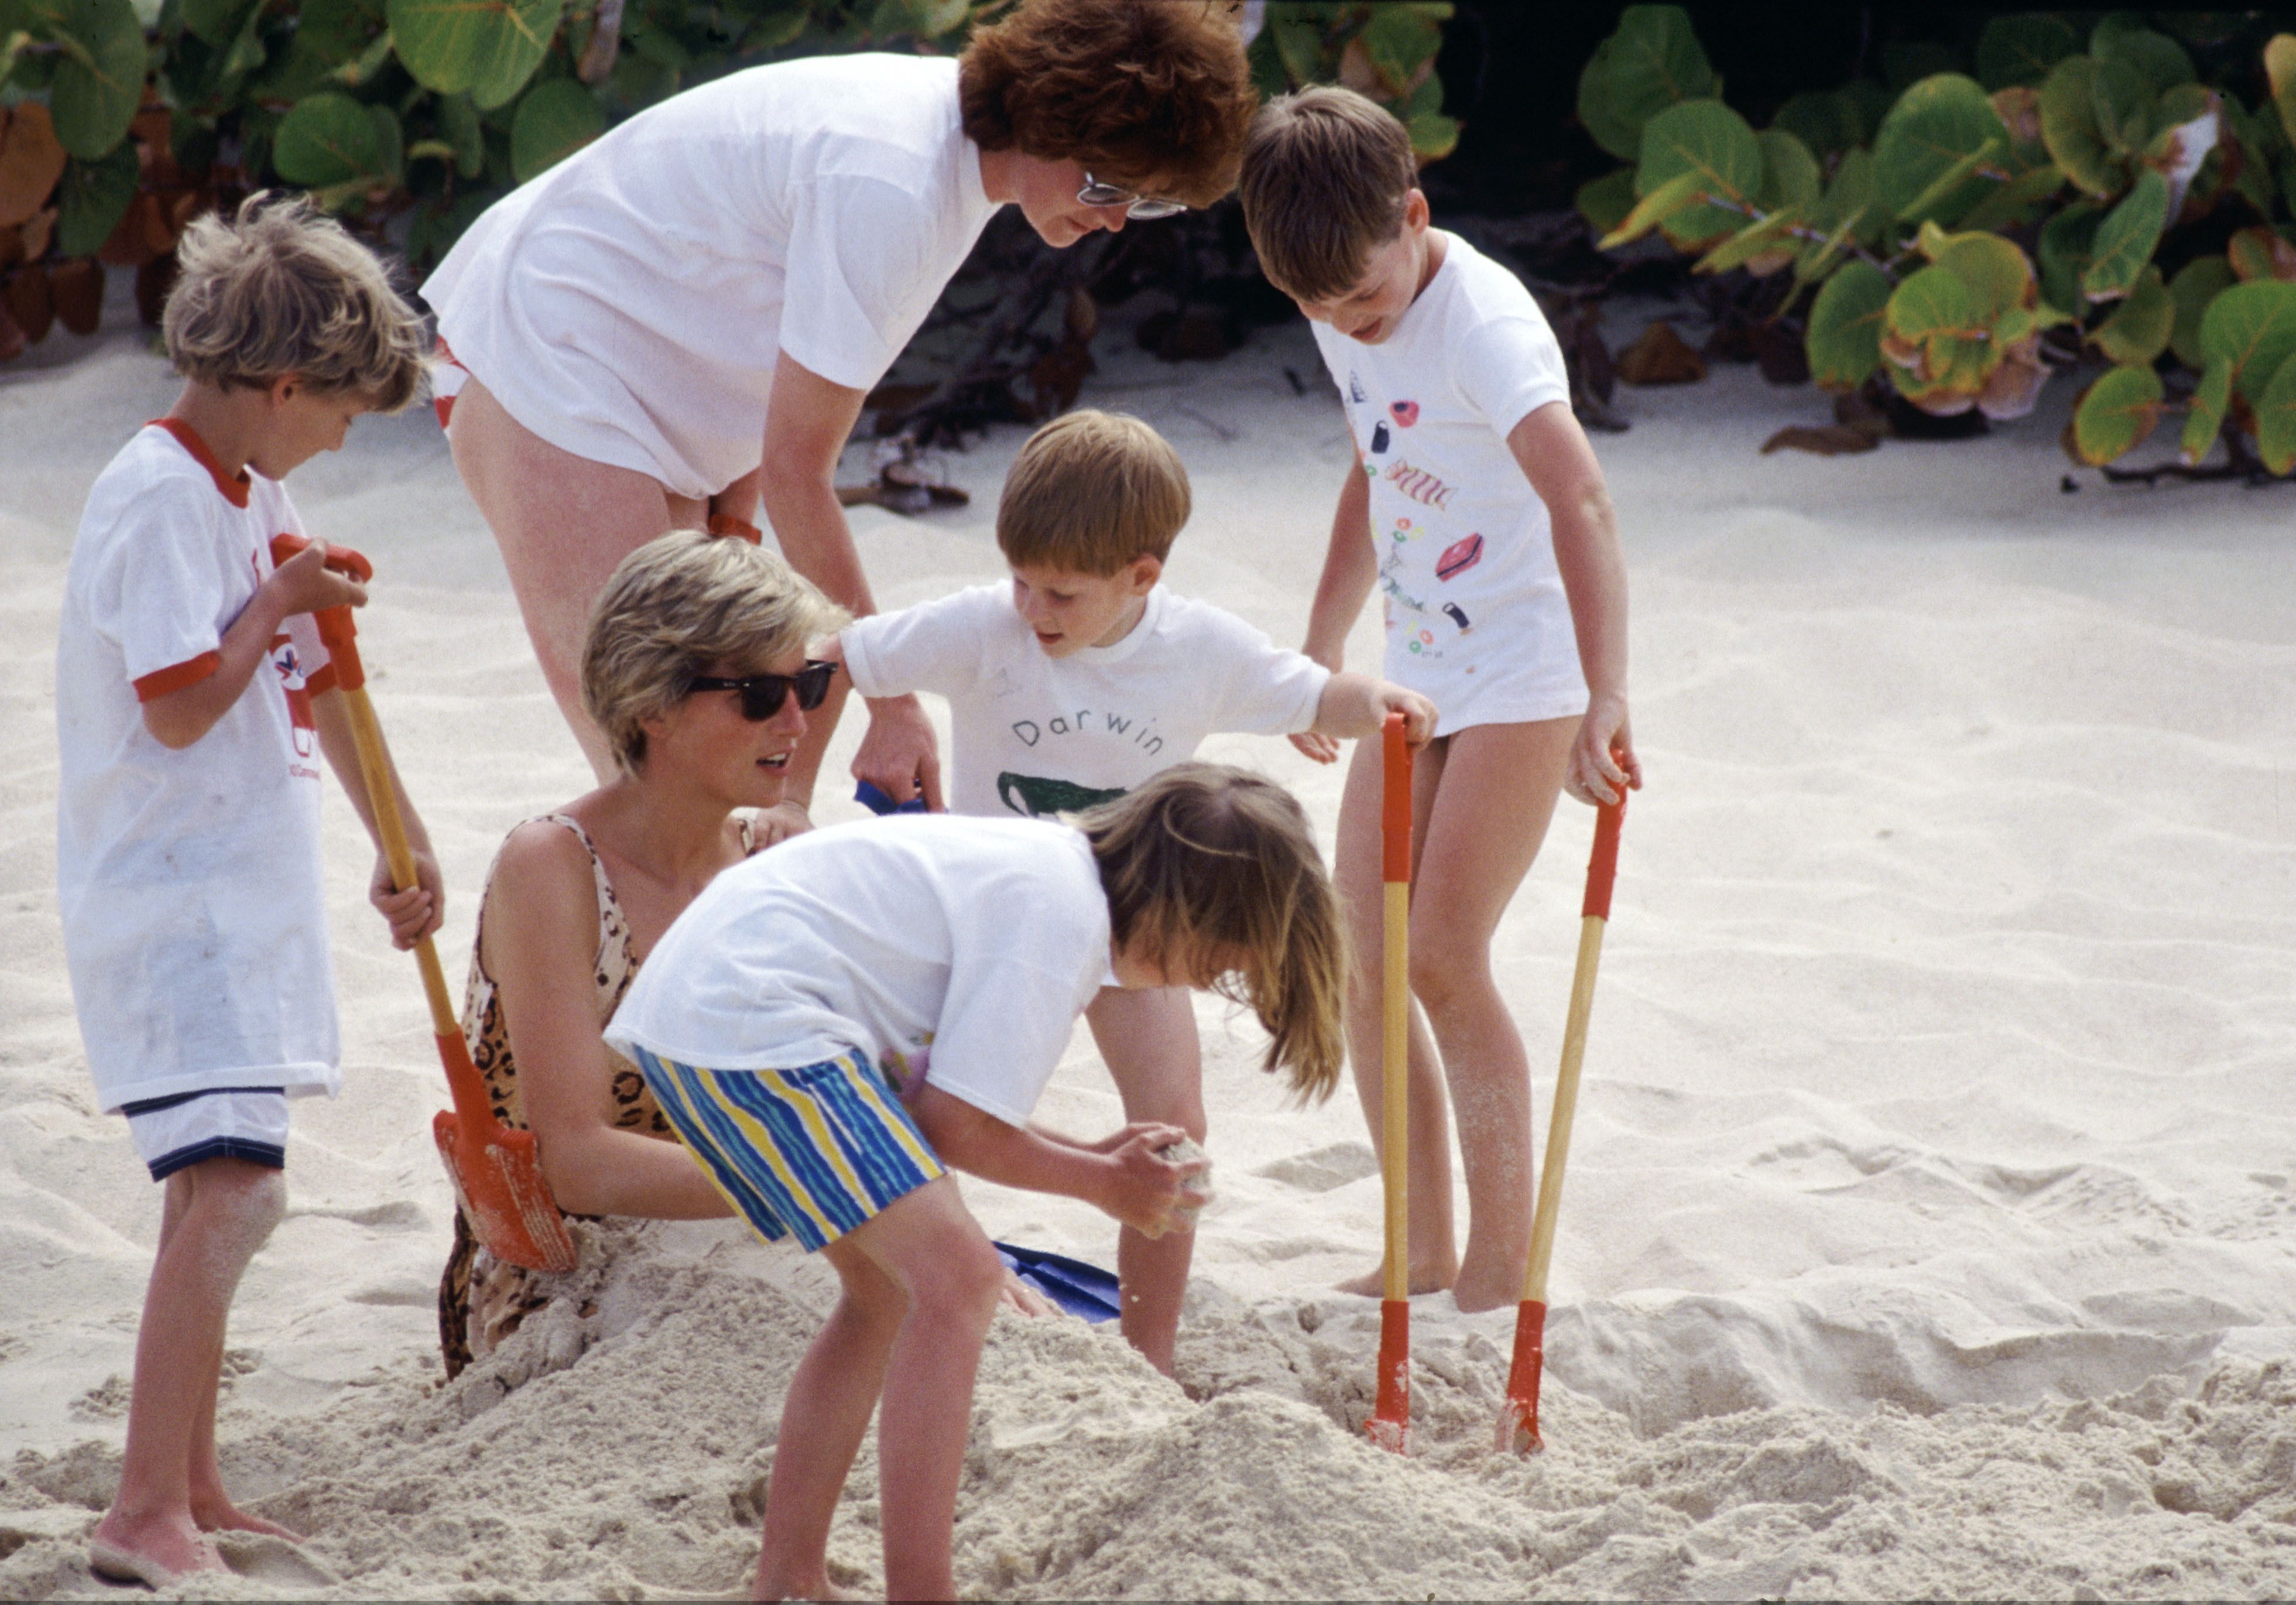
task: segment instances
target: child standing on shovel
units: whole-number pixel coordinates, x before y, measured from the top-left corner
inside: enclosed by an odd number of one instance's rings
[[[235,1507],[221,1486],[214,1418],[228,1306],[242,1273],[282,1214],[289,1096],[337,1090],[338,1041],[319,864],[319,751],[367,818],[354,744],[310,614],[365,597],[317,544],[275,567],[270,542],[301,527],[279,480],[317,452],[339,448],[352,416],[406,406],[422,377],[421,322],[364,247],[302,202],[266,205],[258,196],[230,222],[208,217],[186,229],[163,327],[171,361],[187,381],[174,407],[122,449],[93,488],[70,560],[58,654],[60,898],[70,977],[89,1063],[103,1107],[126,1114],[136,1151],[166,1189],[160,1245],[143,1312],[119,1493],[90,1541],[90,1567],[102,1576],[159,1586],[222,1562],[207,1533],[231,1529],[292,1535]],[[372,896],[402,948],[439,926],[441,897],[426,839],[402,794],[400,804],[420,851],[420,885],[397,893],[381,860]]]
[[[1305,311],[1347,411],[1357,458],[1341,490],[1305,648],[1309,656],[1337,670],[1348,633],[1374,585],[1383,593],[1387,676],[1432,698],[1442,716],[1414,773],[1414,884],[1409,918],[1409,987],[1418,1004],[1409,1035],[1409,1288],[1451,1288],[1463,1311],[1514,1304],[1522,1284],[1533,1212],[1529,1061],[1491,973],[1489,944],[1498,920],[1537,854],[1560,791],[1598,804],[1642,782],[1628,728],[1626,588],[1623,560],[1602,472],[1571,411],[1563,358],[1536,302],[1513,274],[1431,224],[1404,127],[1355,92],[1317,86],[1263,107],[1248,136],[1239,193],[1262,270]],[[1348,1015],[1357,1085],[1375,1140],[1381,1132],[1381,753],[1360,745],[1343,794],[1335,868],[1357,956]],[[1456,1108],[1471,1213],[1464,1254],[1454,1247],[1446,1082]],[[1312,734],[1293,740],[1316,756],[1331,747]],[[1378,1294],[1377,1272],[1350,1288]]]
[[[1303,1098],[1326,1096],[1339,1074],[1343,945],[1336,901],[1303,814],[1288,792],[1233,769],[1186,763],[1065,823],[936,815],[835,826],[803,835],[720,873],[664,934],[607,1029],[607,1041],[635,1059],[661,1107],[719,1189],[768,1241],[791,1235],[838,1272],[843,1296],[794,1373],[780,1420],[755,1598],[832,1598],[824,1560],[832,1515],[873,1411],[877,1413],[886,1587],[892,1599],[950,1599],[952,1527],[976,1370],[1004,1275],[999,1256],[964,1205],[945,1164],[1001,1184],[1080,1198],[1152,1238],[1168,1230],[1195,1168],[1159,1156],[1178,1129],[1139,1123],[1088,1143],[1029,1124],[1077,1018],[1109,979],[1126,988],[1203,987],[1250,1005],[1273,1038],[1266,1058]],[[905,1064],[908,1085],[897,1096],[882,1072]]]

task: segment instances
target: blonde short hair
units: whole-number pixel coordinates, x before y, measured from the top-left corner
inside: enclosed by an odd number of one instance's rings
[[[1417,183],[1408,133],[1395,117],[1359,93],[1335,86],[1319,86],[1274,100],[1260,110],[1247,134],[1239,190],[1247,228],[1267,279],[1296,300],[1318,302],[1345,295],[1361,281],[1370,253],[1401,233],[1408,194]]]
[[[178,276],[161,320],[166,347],[174,367],[188,380],[221,388],[265,387],[291,374],[320,391],[357,394],[378,412],[398,412],[415,397],[429,346],[422,315],[395,290],[382,264],[339,224],[301,198],[282,199],[266,192],[244,201],[231,221],[209,213],[187,226],[177,246]]]
[[[775,554],[744,539],[679,530],[659,537],[629,554],[614,571],[593,609],[580,666],[584,709],[606,735],[620,769],[635,775],[647,756],[644,720],[666,712],[691,692],[691,682],[723,664],[753,673],[840,628],[849,616]]]
[[[1343,1057],[1342,1019],[1348,949],[1337,900],[1302,809],[1289,791],[1241,770],[1193,761],[1164,770],[1124,796],[1094,807],[1074,819],[1091,844],[1110,907],[1112,941],[1167,968],[1208,978],[1212,990],[1251,1008],[1272,1038],[1262,1068],[1286,1071],[1293,1091],[1303,1099],[1326,1099],[1337,1082]]]
[[[1106,577],[1144,556],[1164,560],[1193,506],[1187,476],[1177,453],[1152,428],[1137,418],[1080,408],[1040,427],[1022,448],[1007,474],[996,517],[996,540],[1008,563]]]

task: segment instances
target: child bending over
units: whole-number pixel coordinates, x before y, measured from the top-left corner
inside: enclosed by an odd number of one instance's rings
[[[207,1531],[284,1531],[235,1507],[223,1488],[215,1452],[215,1410],[228,1306],[243,1270],[282,1214],[289,1096],[338,1090],[338,1033],[321,883],[317,754],[322,751],[374,834],[347,716],[310,614],[365,599],[362,586],[329,568],[320,543],[275,566],[270,541],[302,527],[279,480],[317,452],[339,449],[352,417],[406,406],[422,377],[421,321],[363,246],[302,202],[265,205],[258,196],[228,222],[210,216],[186,229],[163,327],[170,359],[186,382],[175,405],[124,446],[94,485],[70,559],[58,652],[60,900],[74,999],[102,1107],[125,1114],[135,1147],[165,1191],[160,1240],[139,1329],[120,1487],[90,1542],[91,1567],[103,1576],[164,1586],[182,1574],[221,1565]],[[421,868],[419,887],[398,893],[379,852],[372,896],[402,948],[439,926],[439,876],[419,819],[399,796]]]
[[[998,1183],[1082,1198],[1149,1238],[1168,1230],[1193,1170],[1157,1154],[1183,1133],[1168,1124],[1134,1124],[1090,1143],[1029,1123],[1078,1017],[1110,981],[1128,989],[1210,988],[1250,1006],[1273,1038],[1265,1061],[1305,1098],[1328,1096],[1341,1061],[1342,932],[1335,898],[1298,803],[1281,788],[1234,770],[1188,763],[1066,822],[931,815],[841,825],[809,833],[722,872],[666,933],[608,1027],[607,1040],[636,1060],[664,1111],[723,1193],[768,1241],[791,1234],[838,1271],[843,1296],[794,1374],[781,1418],[754,1596],[826,1598],[825,1549],[833,1508],[877,1405],[885,1579],[891,1598],[952,1598],[951,1530],[978,1362],[1004,1273],[992,1245],[964,1206],[943,1162]],[[887,1080],[885,1066],[898,1066],[908,1103]]]
[[[1570,407],[1563,358],[1535,300],[1513,275],[1456,237],[1432,228],[1404,128],[1353,91],[1318,86],[1263,107],[1248,138],[1240,188],[1246,222],[1265,273],[1305,311],[1345,407],[1357,455],[1341,490],[1305,649],[1334,670],[1364,600],[1376,586],[1383,599],[1386,673],[1441,705],[1435,737],[1414,768],[1414,881],[1410,924],[1410,1191],[1409,1286],[1414,1292],[1450,1287],[1464,1311],[1513,1303],[1523,1281],[1533,1205],[1529,1078],[1523,1046],[1490,973],[1490,936],[1540,845],[1560,790],[1598,804],[1642,782],[1627,722],[1627,592],[1623,560],[1602,472]],[[1343,794],[1336,868],[1356,944],[1349,1021],[1358,1090],[1375,1141],[1380,1138],[1381,866],[1378,752],[1359,747]],[[1446,1083],[1458,1120],[1471,1214],[1464,1254],[1454,1248]],[[1375,1295],[1377,1272],[1349,1286]]]
[[[1163,564],[1192,507],[1187,475],[1175,450],[1144,422],[1080,409],[1040,428],[1015,458],[1000,498],[996,533],[1013,579],[852,623],[838,647],[860,695],[873,699],[929,690],[950,701],[956,812],[996,817],[1046,817],[1112,798],[1193,753],[1206,737],[1225,731],[1360,737],[1375,734],[1390,708],[1406,711],[1414,743],[1431,733],[1436,710],[1420,695],[1361,674],[1333,673],[1300,654],[1274,647],[1261,633],[1219,607],[1177,596],[1160,583]],[[1086,1013],[1129,1118],[1176,1124],[1201,1142],[1206,1131],[1197,1025],[1186,990],[1107,988]],[[1153,1240],[1127,1227],[1117,1247],[1124,1334],[1158,1369],[1169,1373],[1195,1233],[1189,1225]]]

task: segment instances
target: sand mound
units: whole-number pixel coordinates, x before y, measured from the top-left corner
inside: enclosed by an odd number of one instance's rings
[[[1693,1420],[1645,1437],[1624,1417],[1560,1385],[1547,1390],[1548,1453],[1523,1461],[1488,1450],[1504,1368],[1496,1345],[1458,1321],[1423,1318],[1414,1382],[1418,1454],[1403,1461],[1372,1448],[1361,1432],[1377,1335],[1374,1305],[1340,1296],[1250,1307],[1212,1297],[1191,1324],[1178,1387],[1152,1373],[1108,1329],[1000,1316],[985,1357],[960,1502],[957,1577],[967,1593],[1014,1597],[1469,1597],[1499,1595],[2278,1595],[2296,1588],[2296,1367],[2234,1362],[2189,1389],[2164,1379],[2104,1402],[1914,1413],[1887,1404],[1861,1418],[1800,1406]],[[227,1408],[228,1470],[241,1485],[274,1489],[255,1508],[309,1534],[306,1545],[241,1539],[226,1546],[234,1571],[197,1591],[222,1598],[482,1596],[634,1598],[737,1592],[750,1564],[782,1390],[819,1315],[820,1280],[786,1256],[698,1234],[641,1227],[610,1233],[606,1268],[578,1273],[512,1343],[449,1386],[410,1358],[315,1414],[261,1420]],[[0,1596],[101,1593],[82,1566],[84,1539],[117,1474],[114,1453],[90,1444],[52,1458],[27,1451],[0,1480]],[[831,1553],[837,1580],[866,1590],[880,1580],[872,1444],[841,1505]]]
[[[1415,1458],[1397,1461],[1365,1444],[1376,1309],[1322,1290],[1367,1268],[1380,1239],[1381,1189],[1351,1098],[1301,1112],[1254,1068],[1265,1040],[1217,1005],[1200,1009],[1218,1196],[1205,1210],[1176,1389],[1102,1331],[1000,1320],[987,1354],[958,1530],[959,1581],[975,1594],[2296,1596],[2296,1117],[2287,1096],[2296,1045],[2296,594],[2284,497],[2233,486],[2061,494],[2056,415],[1947,448],[1898,442],[1855,462],[1755,455],[1762,438],[1816,404],[1733,369],[1698,387],[1631,394],[1634,432],[1601,440],[1634,571],[1636,725],[1652,782],[1629,817],[1554,1264],[1543,1458],[1489,1454],[1511,1321],[1421,1303],[1414,1332]],[[234,1573],[201,1588],[257,1597],[706,1595],[742,1585],[785,1377],[830,1296],[827,1272],[716,1225],[629,1234],[517,1342],[451,1388],[436,1384],[431,1299],[453,1206],[428,1135],[442,1095],[419,987],[363,903],[369,852],[332,786],[324,826],[346,1054],[344,1096],[297,1107],[289,1212],[234,1305],[221,1434],[234,1486],[311,1543],[233,1542]],[[53,636],[73,523],[102,461],[174,389],[121,310],[115,338],[43,349],[0,374],[0,1596],[93,1593],[81,1543],[115,1484],[135,1330],[160,1207],[118,1121],[94,1109],[56,934]],[[506,829],[588,784],[538,677],[496,556],[425,416],[364,421],[293,482],[312,531],[368,551],[383,577],[361,626],[379,712],[449,876],[448,969],[464,962],[479,880]],[[1350,453],[1297,325],[1216,367],[1172,369],[1107,339],[1093,400],[1145,416],[1188,461],[1198,512],[1173,554],[1172,584],[1296,641]],[[1568,806],[1496,939],[1496,976],[1525,1033],[1544,1110],[1567,992],[1589,819]],[[888,606],[1002,576],[989,524],[1017,428],[947,460],[972,507],[914,521],[856,508],[861,549]],[[966,1182],[968,1202],[996,1237],[1109,1263],[1114,1230],[1084,1204]],[[1095,1135],[1122,1124],[1105,1072],[1080,1033],[1038,1111],[1050,1125]],[[1235,737],[1206,748],[1292,786],[1329,841],[1341,782],[1276,742]],[[878,1577],[873,1461],[864,1457],[832,1550],[849,1586]],[[825,770],[841,775],[860,731],[848,721]],[[825,786],[820,818],[860,811]],[[1368,613],[1349,662],[1374,661]]]

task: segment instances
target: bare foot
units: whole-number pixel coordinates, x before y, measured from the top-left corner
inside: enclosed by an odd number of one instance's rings
[[[303,1542],[302,1535],[266,1519],[242,1511],[226,1498],[219,1496],[210,1501],[195,1500],[193,1506],[193,1519],[202,1532],[241,1531],[273,1535],[297,1543]]]
[[[1453,1284],[1452,1292],[1458,1309],[1464,1313],[1473,1313],[1515,1305],[1521,1298],[1521,1283],[1518,1278],[1488,1278],[1472,1280],[1464,1274]]]
[[[180,1517],[160,1517],[141,1519],[127,1518],[115,1511],[108,1512],[89,1541],[88,1561],[92,1573],[110,1582],[140,1582],[156,1590],[168,1587],[186,1574],[209,1569],[224,1570],[221,1556],[200,1531]]]
[[[761,1576],[755,1581],[750,1597],[753,1601],[833,1601],[859,1600],[865,1597],[844,1590],[829,1582],[824,1575],[808,1584],[783,1587],[769,1583]]]
[[[1411,1296],[1436,1292],[1451,1286],[1456,1271],[1447,1263],[1413,1266],[1407,1288]],[[1383,1267],[1375,1267],[1367,1273],[1336,1283],[1336,1291],[1374,1298],[1384,1297]]]

